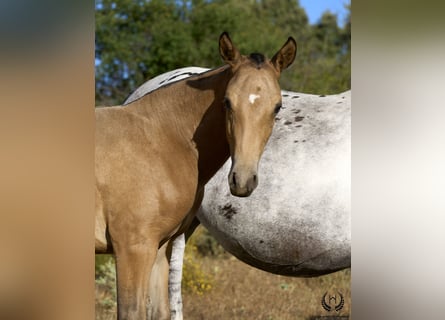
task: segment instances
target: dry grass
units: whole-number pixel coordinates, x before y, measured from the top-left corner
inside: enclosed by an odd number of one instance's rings
[[[351,302],[350,279],[350,270],[346,270],[329,275],[313,278],[293,278],[275,275],[251,267],[241,262],[220,248],[216,248],[216,241],[212,240],[205,251],[217,251],[217,256],[202,256],[197,249],[202,248],[203,239],[210,242],[206,232],[198,229],[187,244],[184,271],[183,285],[184,319],[191,320],[306,320],[317,319],[317,316],[346,316],[350,314]],[[114,301],[115,290],[114,283],[114,268],[109,264],[103,267],[102,273],[103,277],[96,280],[96,320],[107,320],[116,319],[116,309]],[[344,296],[345,302],[343,309],[338,312],[334,311],[328,312],[323,309],[321,302],[323,295],[327,292],[333,295],[338,291]]]
[[[270,320],[309,320],[313,317],[334,315],[339,316],[347,316],[350,312],[350,270],[346,270],[329,275],[315,278],[292,278],[270,274],[251,267],[232,257],[225,259],[216,259],[205,257],[201,259],[203,272],[213,275],[214,288],[202,296],[188,292],[184,292],[184,319],[208,320],[228,319],[239,320],[245,319]],[[341,292],[345,299],[345,305],[340,312],[333,311],[329,312],[325,311],[320,303],[325,292],[330,292],[334,295],[337,290]]]

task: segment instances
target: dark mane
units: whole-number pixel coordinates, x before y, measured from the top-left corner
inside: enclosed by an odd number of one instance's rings
[[[255,64],[257,68],[260,68],[265,61],[265,56],[263,54],[259,53],[252,53],[249,55],[249,59]]]

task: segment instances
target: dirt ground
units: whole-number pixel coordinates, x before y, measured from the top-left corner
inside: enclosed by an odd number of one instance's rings
[[[259,320],[299,320],[334,319],[327,316],[346,316],[350,315],[351,301],[350,280],[351,276],[350,269],[315,278],[293,278],[275,275],[250,267],[233,257],[225,258],[202,257],[201,271],[211,279],[211,288],[202,293],[185,289],[183,293],[184,315],[184,320],[221,320],[225,319],[234,320],[250,319]],[[107,320],[116,319],[116,310],[115,305],[107,308],[102,307],[104,299],[111,299],[110,294],[96,286],[96,320]],[[329,312],[324,309],[321,302],[326,292],[325,302],[329,303],[329,297],[336,295],[336,301],[332,300],[330,304],[333,309]],[[339,293],[344,297],[344,306],[339,312],[335,311],[335,306],[340,304],[341,300]],[[348,319],[344,317],[337,319]]]
[[[204,272],[213,275],[213,282],[212,289],[201,295],[187,291],[183,293],[184,313],[184,319],[212,320],[225,319],[291,320],[310,320],[330,316],[349,316],[351,306],[350,275],[350,269],[315,278],[293,278],[275,275],[253,268],[232,257],[225,259],[216,259],[204,256],[201,267]],[[321,302],[326,292],[325,300],[333,309],[329,312],[324,309]],[[335,312],[335,306],[340,304],[341,300],[340,293],[344,299],[344,307],[340,310]],[[335,295],[337,300],[332,299],[329,303],[329,298]]]

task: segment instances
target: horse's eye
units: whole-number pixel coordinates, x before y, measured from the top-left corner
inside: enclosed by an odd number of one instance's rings
[[[282,105],[283,104],[279,103],[275,106],[274,113],[277,114],[279,112],[282,106]]]
[[[224,99],[224,105],[227,110],[230,110],[231,108],[231,104],[230,100],[226,97]]]

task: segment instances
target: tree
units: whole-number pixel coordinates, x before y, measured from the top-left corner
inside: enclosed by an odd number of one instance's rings
[[[263,53],[270,58],[290,35],[297,40],[297,58],[293,65],[282,76],[280,80],[283,89],[311,93],[324,94],[337,93],[350,88],[350,13],[345,28],[339,28],[336,16],[326,11],[317,24],[310,26],[306,13],[297,0],[252,0],[248,1],[224,0],[96,0],[96,103],[108,105],[119,104],[137,87],[154,76],[184,66],[199,66],[213,68],[222,64],[219,54],[217,42],[220,34],[224,31],[228,31],[241,52],[248,54],[254,51]]]
[[[299,84],[302,91],[307,93],[330,94],[341,92],[351,88],[350,76],[350,23],[343,28],[338,27],[337,17],[329,12],[325,12],[317,23],[311,27],[311,35],[306,44],[307,50],[304,54],[305,62],[301,70],[302,78]],[[347,18],[350,22],[350,10]],[[347,6],[348,10],[351,6]]]
[[[121,103],[135,88],[146,80],[160,73],[192,63],[190,40],[188,26],[180,15],[180,9],[176,5],[176,1],[162,1],[158,0],[144,1],[122,0],[102,0],[96,4],[96,60],[100,63],[96,67],[96,101],[100,103],[111,104]]]

